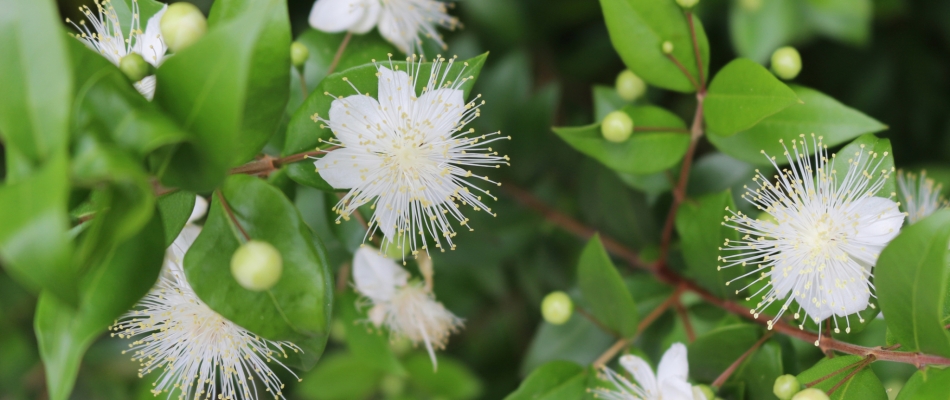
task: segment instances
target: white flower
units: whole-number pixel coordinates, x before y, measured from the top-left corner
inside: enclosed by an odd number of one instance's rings
[[[898,191],[901,204],[907,212],[908,222],[912,224],[926,217],[943,208],[947,207],[947,201],[941,198],[940,194],[942,187],[940,184],[935,184],[935,181],[926,177],[926,171],[920,172],[919,181],[917,175],[909,172],[898,171],[897,177]]]
[[[446,46],[440,35],[436,30],[437,25],[454,30],[459,24],[457,19],[448,15],[445,3],[434,0],[317,0],[313,7],[309,16],[309,22],[312,27],[319,30],[332,33],[346,31],[358,34],[366,33],[377,25],[381,35],[406,54],[418,51],[422,44],[421,36],[433,39],[444,49]]]
[[[620,357],[619,362],[624,369],[633,376],[634,382],[606,367],[603,368],[607,380],[613,384],[616,390],[610,390],[603,388],[593,389],[594,397],[609,400],[707,400],[704,394],[699,390],[692,387],[687,381],[688,372],[687,349],[682,343],[675,343],[665,352],[660,361],[656,376],[647,361],[639,357],[628,354]]]
[[[430,288],[420,282],[409,282],[410,275],[393,260],[366,246],[361,246],[356,252],[353,263],[353,275],[357,291],[368,299],[372,304],[369,314],[370,321],[377,327],[385,325],[394,336],[407,338],[415,344],[424,343],[435,369],[437,365],[434,349],[444,349],[450,335],[462,326],[462,320],[450,312],[440,303],[435,300]]]
[[[870,305],[872,269],[880,252],[898,233],[904,218],[896,203],[889,199],[875,196],[894,169],[882,170],[881,166],[888,154],[881,155],[865,149],[863,144],[858,152],[841,156],[848,157],[848,171],[833,170],[834,154],[830,159],[821,137],[810,139],[816,154],[809,156],[809,141],[801,135],[802,141],[792,140],[792,149],[785,152],[790,165],[782,170],[770,159],[778,172],[773,183],[760,172],[753,179],[757,187],[747,188],[742,197],[769,215],[774,221],[754,219],[736,211],[723,224],[739,231],[742,236],[738,241],[726,241],[722,249],[733,254],[720,257],[721,268],[740,267],[749,270],[736,279],[759,274],[756,280],[736,293],[764,280],[766,284],[751,295],[750,299],[769,289],[752,312],[755,317],[775,301],[782,300],[782,308],[769,323],[769,328],[788,308],[794,298],[798,305],[797,320],[801,311],[817,323],[831,316],[835,317],[835,332],[839,331],[837,317],[844,317],[850,332],[848,315],[864,310]]]
[[[498,136],[500,132],[471,136],[475,129],[461,130],[479,115],[479,105],[474,101],[466,103],[460,86],[473,77],[466,77],[464,68],[455,75],[448,75],[455,58],[449,60],[443,72],[444,58],[438,58],[432,65],[431,75],[419,77],[425,67],[420,62],[408,62],[408,74],[390,62],[390,68],[377,65],[379,101],[367,95],[341,96],[332,102],[328,120],[316,115],[312,118],[329,126],[337,138],[330,142],[340,147],[315,162],[316,169],[329,184],[338,189],[351,189],[333,209],[345,220],[363,204],[370,203],[375,211],[367,235],[372,235],[377,228],[393,243],[400,247],[408,245],[415,255],[418,248],[428,249],[425,230],[432,236],[436,246],[444,251],[442,237],[453,250],[452,237],[456,234],[449,220],[454,219],[464,226],[468,223],[458,203],[491,213],[478,191],[495,199],[489,192],[463,179],[471,176],[499,186],[487,177],[475,175],[464,167],[500,167],[509,157],[500,155],[490,147],[493,141],[511,138]],[[415,88],[420,78],[428,80],[420,95]]]
[[[131,53],[137,53],[147,62],[157,68],[165,58],[167,47],[162,39],[159,23],[167,8],[167,4],[147,21],[145,32],[141,31],[139,8],[137,0],[132,0],[132,18],[129,22],[129,31],[124,30],[115,10],[109,0],[94,0],[98,11],[94,14],[90,7],[86,6],[79,7],[92,26],[91,30],[84,19],[77,24],[67,19],[80,33],[73,36],[80,40],[90,48],[100,53],[108,60],[117,66],[122,58]],[[156,82],[154,75],[150,75],[135,83],[135,87],[144,96],[150,100],[154,97]]]
[[[257,399],[258,384],[274,398],[284,398],[281,391],[283,386],[266,362],[274,362],[287,369],[277,358],[287,358],[286,350],[300,351],[298,347],[288,342],[277,342],[264,339],[248,331],[218,314],[200,300],[186,280],[182,267],[183,257],[202,229],[189,223],[167,251],[162,273],[157,284],[139,303],[136,308],[125,315],[111,327],[112,335],[124,339],[136,339],[129,346],[133,354],[133,361],[140,361],[139,377],[157,370],[162,371],[154,383],[153,395],[181,390],[180,399]],[[207,206],[205,200],[199,197],[190,221],[200,218]]]

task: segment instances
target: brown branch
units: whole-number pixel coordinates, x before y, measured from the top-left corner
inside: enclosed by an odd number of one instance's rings
[[[337,277],[336,288],[336,292],[341,293],[346,290],[349,279],[350,272],[351,266],[349,263],[344,263],[340,268],[339,273]]]
[[[576,312],[594,324],[603,331],[615,337],[616,338],[620,338],[620,334],[619,334],[605,325],[599,320],[591,314],[586,311],[586,310],[575,304],[574,308]]]
[[[333,146],[326,149],[317,150],[290,155],[285,157],[277,158],[272,156],[266,155],[256,160],[230,170],[230,174],[243,174],[261,176],[266,176],[280,168],[286,165],[298,162],[317,155],[324,154],[339,148],[339,146]]]
[[[858,373],[873,362],[875,359],[875,355],[870,355],[864,360],[858,364],[856,368],[847,375],[828,390],[827,393],[829,396],[835,392],[841,385],[848,381]]]
[[[216,190],[215,193],[218,197],[225,211],[230,219],[243,235],[246,241],[250,241],[252,239],[249,235],[244,229],[238,220],[227,202],[225,198],[220,190]]]
[[[684,326],[688,341],[691,343],[695,341],[696,337],[695,332],[692,325],[688,315],[687,311],[682,302],[677,299],[674,304],[674,308],[676,312],[679,316]]]
[[[691,34],[692,44],[694,50],[698,73],[699,73],[700,89],[701,92],[704,92],[706,87],[704,73],[702,65],[702,61],[699,49],[696,33],[693,15],[691,11],[686,11],[686,14]]]
[[[773,332],[768,332],[761,337],[758,341],[738,358],[712,382],[711,386],[715,388],[721,387],[735,371],[743,361],[753,354],[761,345],[773,335]]]
[[[594,361],[593,366],[597,369],[601,368],[620,351],[628,346],[647,328],[657,319],[673,304],[678,301],[679,297],[682,292],[682,288],[678,287],[667,299],[643,319],[639,323],[635,335],[629,338],[622,338],[616,342]]]
[[[307,90],[306,80],[302,69],[297,69],[297,74],[299,78],[300,83],[303,97],[301,98],[306,99],[308,96],[308,88]]]
[[[674,55],[670,54],[666,54],[667,58],[669,58],[681,71],[690,81],[691,83],[697,91],[697,93],[701,93],[703,90],[701,86],[697,82],[693,76],[688,72],[683,65]]]
[[[332,74],[336,68],[348,44],[352,37],[352,32],[347,32],[346,36],[345,36],[337,50],[331,63],[327,70],[326,75]]]

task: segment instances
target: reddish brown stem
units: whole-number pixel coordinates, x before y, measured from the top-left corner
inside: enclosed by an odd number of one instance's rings
[[[352,32],[348,32],[345,36],[337,50],[331,63],[327,70],[326,75],[332,74],[335,70],[348,44],[352,37]]]
[[[682,322],[689,342],[695,341],[696,337],[693,327],[689,318],[687,310],[678,299],[674,304],[674,308],[676,311]]]
[[[694,50],[697,67],[699,75],[700,91],[705,91],[705,80],[701,56],[700,53],[696,33],[694,19],[693,15],[691,11],[687,11],[686,14],[691,34],[692,44]]]
[[[725,370],[717,378],[710,386],[717,388],[722,387],[722,386],[735,371],[743,361],[749,357],[767,340],[774,334],[772,332],[768,332],[761,337],[758,341],[737,359]]]
[[[240,223],[233,212],[225,198],[220,190],[216,190],[215,193],[218,197],[221,203],[223,208],[227,214],[229,218],[242,234],[246,241],[250,241],[252,239]]]
[[[684,66],[674,55],[670,54],[666,54],[667,58],[669,58],[681,71],[690,81],[691,83],[697,91],[697,93],[702,93],[702,88]]]
[[[297,74],[299,78],[301,88],[302,92],[302,98],[305,99],[308,97],[308,91],[306,83],[306,81],[302,68],[301,69],[297,69]]]
[[[852,371],[828,390],[827,393],[829,396],[835,392],[840,386],[848,381],[858,373],[869,365],[875,360],[875,356],[871,355],[864,360]]]
[[[595,317],[584,309],[579,306],[575,305],[574,308],[576,312],[593,323],[599,328],[606,333],[610,334],[616,338],[620,338],[620,335],[605,325]]]
[[[598,369],[601,368],[615,356],[619,352],[628,346],[647,328],[680,298],[679,297],[682,292],[682,288],[677,288],[668,299],[667,299],[643,319],[639,322],[635,335],[629,338],[624,338],[620,339],[616,342],[594,361],[593,366]]]

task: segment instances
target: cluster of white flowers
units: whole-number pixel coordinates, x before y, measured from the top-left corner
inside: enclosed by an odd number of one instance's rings
[[[907,213],[908,222],[912,224],[930,215],[939,210],[947,207],[947,201],[941,197],[940,193],[943,185],[936,184],[934,180],[927,178],[926,171],[922,171],[919,177],[915,174],[910,172],[898,171],[897,180],[899,198],[902,206]]]
[[[366,33],[374,27],[378,27],[380,34],[404,53],[410,54],[421,50],[422,44],[421,36],[435,40],[444,50],[446,46],[440,35],[436,30],[436,26],[454,29],[459,26],[459,20],[448,15],[446,3],[434,0],[317,0],[310,13],[309,22],[313,28],[330,33],[347,31],[358,34]]]
[[[689,368],[687,357],[687,348],[681,343],[675,343],[666,351],[662,357],[655,375],[649,364],[641,358],[633,355],[620,356],[619,363],[633,378],[633,382],[609,368],[603,367],[604,376],[601,378],[608,381],[615,387],[613,389],[601,388],[590,390],[596,398],[608,400],[708,400],[703,392],[697,387],[691,386],[687,380]]]

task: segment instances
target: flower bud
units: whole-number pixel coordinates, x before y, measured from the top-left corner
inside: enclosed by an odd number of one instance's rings
[[[789,400],[793,396],[800,391],[801,385],[795,376],[787,374],[779,377],[775,380],[773,387],[773,393],[781,400]]]
[[[715,393],[710,386],[706,385],[696,385],[698,386],[693,386],[694,398],[700,398],[697,396],[697,392],[701,393],[707,400],[712,400],[716,398]]]
[[[267,242],[252,240],[244,244],[233,254],[230,265],[233,276],[242,287],[252,291],[262,291],[270,289],[278,282],[282,274],[282,258],[278,250]]]
[[[629,102],[633,101],[642,96],[646,90],[646,86],[645,82],[630,70],[625,70],[617,76],[615,85],[618,95],[623,99]]]
[[[119,64],[119,69],[133,82],[137,82],[149,75],[151,69],[151,65],[147,63],[141,55],[133,52],[128,54],[120,59]]]
[[[753,12],[757,11],[761,8],[763,0],[740,0],[740,7],[747,11]]]
[[[634,122],[632,119],[626,112],[617,110],[610,113],[605,117],[601,125],[601,131],[604,138],[609,141],[617,143],[621,143],[627,140],[633,132],[634,126]]]
[[[397,398],[405,392],[406,383],[406,379],[399,376],[386,374],[380,382],[379,385],[380,390],[385,397],[386,398]]]
[[[542,302],[542,315],[546,322],[556,325],[562,325],[569,320],[573,312],[573,303],[570,297],[565,293],[561,291],[555,291],[547,295]]]
[[[189,3],[183,2],[178,2],[168,6],[160,21],[160,28],[163,40],[168,47],[174,52],[178,52],[191,45],[203,36],[207,30],[207,22],[205,17],[198,8]]]
[[[672,53],[674,49],[673,43],[669,41],[664,41],[662,44],[661,49],[663,53],[668,55]]]
[[[303,66],[306,62],[309,56],[309,51],[307,47],[303,44],[296,41],[291,44],[290,53],[291,57],[292,65],[299,68]]]
[[[693,7],[697,4],[698,4],[699,0],[676,0],[676,3],[682,7],[683,8],[688,9]]]
[[[800,72],[802,68],[802,64],[800,54],[794,47],[787,46],[778,49],[771,55],[771,66],[774,73],[779,77],[785,80],[794,79]]]
[[[809,388],[799,392],[792,397],[791,400],[829,400],[829,396],[823,391],[815,388]]]

